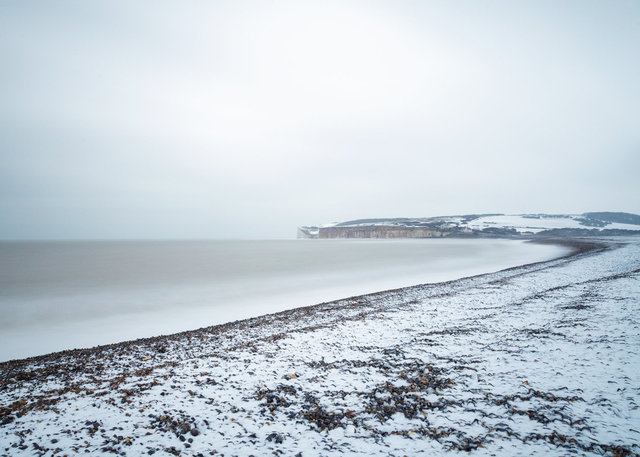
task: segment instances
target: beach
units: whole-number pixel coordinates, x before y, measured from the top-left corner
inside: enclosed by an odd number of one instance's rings
[[[640,438],[640,241],[639,237],[574,241],[572,255],[465,278],[363,295],[172,335],[65,352],[0,364],[0,455],[195,455],[451,455],[464,450],[476,455],[638,455]]]
[[[115,2],[1,2],[0,24],[0,457],[117,457],[514,456],[640,457],[640,72],[640,1],[259,1]]]
[[[84,348],[195,329],[363,294],[426,283],[440,282],[562,256],[568,251],[560,246],[534,244],[519,240],[461,239],[424,239],[420,240],[241,240],[0,242],[0,362],[70,349]]]

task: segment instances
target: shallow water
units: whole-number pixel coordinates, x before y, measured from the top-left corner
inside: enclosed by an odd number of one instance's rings
[[[0,242],[0,361],[72,348],[91,346],[191,329],[356,295],[423,283],[448,280],[556,257],[566,253],[565,248],[506,240],[425,239],[421,240],[282,240],[260,241],[113,241],[79,242]]]

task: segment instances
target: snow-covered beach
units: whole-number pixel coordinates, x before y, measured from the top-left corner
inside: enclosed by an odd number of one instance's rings
[[[640,237],[598,240],[575,255],[449,282],[423,285],[356,297],[184,333],[0,364],[0,455],[241,455],[451,455],[462,449],[477,455],[639,455],[640,431]]]
[[[640,456],[640,58],[640,0],[404,1],[64,1],[2,1],[0,14],[0,457],[143,456],[225,457],[300,456]]]

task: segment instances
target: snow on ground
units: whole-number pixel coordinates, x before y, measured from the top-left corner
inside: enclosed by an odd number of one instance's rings
[[[585,217],[580,215],[569,215],[557,216],[545,215],[537,217],[526,217],[522,215],[497,215],[493,216],[483,216],[465,223],[459,224],[475,230],[482,230],[488,228],[512,228],[520,232],[538,233],[545,230],[569,228],[570,229],[585,229],[594,228],[580,224],[579,219]],[[608,223],[601,228],[607,229],[630,230],[640,230],[640,226],[632,224],[612,223]]]
[[[571,217],[561,217],[529,218],[518,215],[501,215],[499,216],[487,216],[472,220],[466,225],[470,228],[477,230],[482,230],[486,228],[496,227],[501,228],[514,228],[520,232],[526,231],[536,233],[544,230],[562,228],[587,228]]]
[[[465,279],[368,295],[165,337],[0,364],[0,455],[239,455],[457,455],[461,449],[476,455],[640,455],[640,237],[602,241],[602,248],[565,258]]]
[[[518,232],[523,233],[536,234],[546,230],[559,229],[584,229],[633,230],[640,230],[640,225],[627,223],[616,223],[600,221],[601,226],[584,225],[580,222],[588,218],[579,214],[568,215],[531,214],[533,215],[487,215],[469,219],[472,216],[453,216],[430,218],[420,218],[412,220],[397,220],[391,219],[363,220],[339,223],[326,224],[320,227],[346,226],[350,227],[369,226],[401,226],[410,225],[410,221],[417,223],[442,223],[469,229],[481,231],[488,228],[503,229],[514,229]]]

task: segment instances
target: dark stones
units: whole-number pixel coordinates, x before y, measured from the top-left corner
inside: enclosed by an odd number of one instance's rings
[[[269,435],[268,435],[266,439],[271,442],[272,441],[276,443],[276,444],[280,444],[283,442],[284,438],[279,434],[275,432],[273,432]]]

